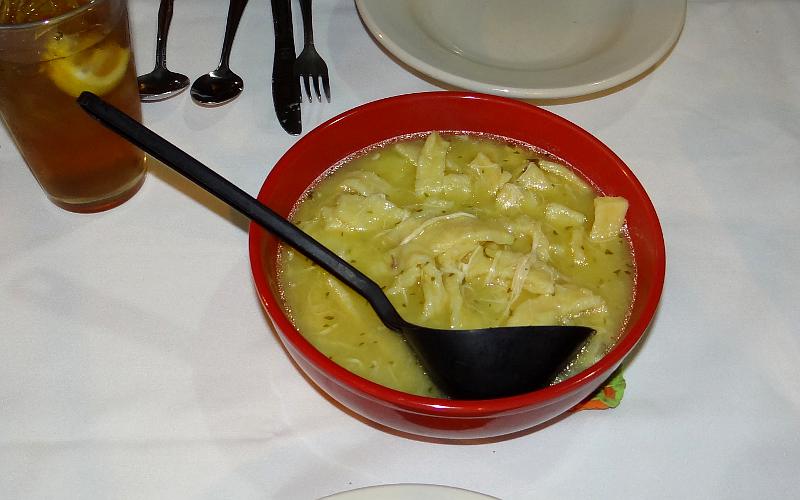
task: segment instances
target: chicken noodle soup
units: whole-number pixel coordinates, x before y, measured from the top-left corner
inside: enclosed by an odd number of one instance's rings
[[[377,282],[406,320],[429,327],[463,329],[508,325],[586,325],[598,332],[559,378],[576,373],[606,353],[620,336],[632,298],[634,271],[630,247],[623,225],[628,202],[622,198],[601,196],[570,168],[532,149],[488,136],[428,134],[379,146],[346,162],[308,191],[291,216],[297,225]],[[400,335],[384,326],[364,299],[294,250],[282,248],[280,281],[287,308],[296,327],[312,344],[336,363],[376,383],[413,394],[440,396]]]

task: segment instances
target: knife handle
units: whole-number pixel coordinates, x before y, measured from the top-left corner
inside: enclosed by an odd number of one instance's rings
[[[284,42],[290,39],[293,47],[293,32],[292,25],[291,0],[271,0],[271,4],[276,42]],[[276,47],[283,44],[276,43]]]

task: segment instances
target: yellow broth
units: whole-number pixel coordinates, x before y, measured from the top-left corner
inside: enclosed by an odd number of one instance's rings
[[[488,137],[468,135],[441,136],[435,132],[425,137],[402,140],[373,149],[342,165],[310,189],[292,213],[294,223],[377,282],[407,321],[432,327],[460,329],[508,325],[571,324],[594,327],[598,333],[557,379],[563,379],[593,363],[613,346],[623,329],[632,298],[634,271],[630,247],[622,222],[627,204],[624,199],[602,197],[570,169],[529,148]],[[399,334],[387,329],[361,297],[294,250],[282,248],[280,280],[286,306],[296,327],[313,345],[339,365],[376,383],[413,394],[441,396]]]

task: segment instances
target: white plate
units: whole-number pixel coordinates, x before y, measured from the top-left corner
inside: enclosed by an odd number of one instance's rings
[[[323,500],[417,500],[421,499],[428,500],[498,500],[498,499],[472,491],[446,486],[422,484],[394,484],[368,487],[338,493],[324,498]]]
[[[443,82],[465,89],[510,97],[540,99],[575,97],[609,89],[641,75],[666,55],[678,39],[685,20],[687,0],[355,0],[360,16],[367,27],[385,48],[406,64]]]

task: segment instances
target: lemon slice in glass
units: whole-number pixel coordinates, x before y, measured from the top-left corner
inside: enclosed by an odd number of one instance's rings
[[[125,75],[130,57],[130,50],[113,43],[109,42],[98,44],[69,56],[55,59],[48,63],[47,71],[49,76],[58,88],[73,97],[77,97],[82,91],[89,91],[101,96],[114,89]]]

